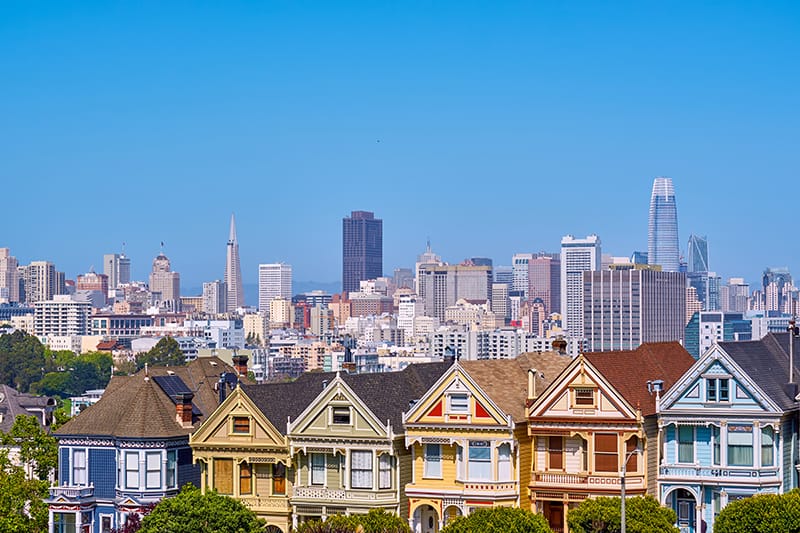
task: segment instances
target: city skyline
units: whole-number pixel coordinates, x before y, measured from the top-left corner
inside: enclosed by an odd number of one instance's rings
[[[647,247],[648,193],[654,176],[671,176],[680,202],[679,243],[685,255],[689,234],[708,236],[709,268],[724,278],[743,277],[754,286],[764,268],[778,265],[800,270],[800,251],[786,235],[794,220],[785,194],[752,194],[762,182],[790,192],[796,176],[797,107],[793,97],[800,73],[784,67],[797,55],[798,5],[742,3],[735,6],[579,3],[567,5],[505,4],[373,6],[338,5],[113,6],[46,3],[3,6],[0,45],[16,52],[0,58],[0,106],[5,126],[0,133],[1,177],[5,187],[7,225],[0,240],[22,264],[49,259],[72,279],[93,267],[100,273],[103,255],[123,251],[132,259],[133,279],[145,279],[160,242],[187,287],[223,277],[219,245],[227,239],[227,218],[236,211],[243,278],[255,284],[258,263],[292,263],[296,280],[331,282],[341,279],[341,219],[353,210],[370,210],[384,221],[384,274],[411,265],[430,239],[434,251],[452,264],[468,257],[489,257],[506,266],[514,253],[556,251],[562,235],[599,235],[605,251],[621,256]]]

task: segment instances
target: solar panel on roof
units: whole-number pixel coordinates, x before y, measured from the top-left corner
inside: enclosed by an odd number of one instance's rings
[[[178,402],[177,395],[181,394],[194,393],[179,376],[171,375],[166,376],[153,376],[153,380],[176,405]],[[194,415],[202,415],[202,412],[192,403],[192,411]]]

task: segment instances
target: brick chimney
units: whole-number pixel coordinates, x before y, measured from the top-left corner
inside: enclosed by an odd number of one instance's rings
[[[176,394],[176,420],[183,428],[192,427],[192,401],[194,394],[190,392],[182,393]]]
[[[232,358],[232,362],[234,367],[236,371],[239,376],[246,376],[248,371],[247,362],[248,364],[248,356],[244,355],[234,355]]]

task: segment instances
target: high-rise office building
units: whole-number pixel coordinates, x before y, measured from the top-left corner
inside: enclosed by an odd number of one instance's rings
[[[22,267],[22,277],[24,286],[25,300],[29,305],[39,301],[50,300],[54,295],[63,293],[63,281],[63,273],[57,272],[53,263],[46,261],[33,261],[29,265]]]
[[[762,285],[764,297],[764,309],[768,311],[778,311],[786,307],[787,295],[791,292],[787,290],[793,286],[792,275],[787,267],[772,267],[765,270],[762,277]]]
[[[366,211],[352,211],[350,217],[343,218],[343,268],[342,287],[344,292],[357,292],[360,288],[360,281],[382,277],[383,271],[382,220],[374,217],[374,213]]]
[[[116,289],[119,285],[130,283],[131,277],[131,265],[130,258],[123,253],[119,254],[105,254],[103,257],[103,270],[108,279],[108,285],[110,289]]]
[[[275,298],[279,297],[290,301],[292,297],[292,266],[284,263],[259,264],[258,279],[259,301],[258,307],[260,312],[267,312],[270,308],[270,301]]]
[[[583,272],[584,336],[588,342],[588,350],[593,352],[623,350],[632,350],[646,342],[682,341],[686,322],[686,282],[684,273],[659,271],[654,269],[619,268],[609,270]]]
[[[561,251],[560,302],[563,328],[569,335],[577,338],[583,335],[584,328],[583,323],[584,318],[583,307],[583,272],[600,270],[601,260],[601,243],[598,235],[591,235],[583,239],[577,239],[571,235],[566,235],[561,242]]]
[[[512,256],[512,272],[513,278],[511,290],[521,292],[523,299],[528,299],[529,283],[529,262],[533,259],[534,255],[531,253],[517,253]]]
[[[226,263],[224,279],[227,289],[227,307],[226,312],[234,312],[236,309],[245,305],[243,285],[239,255],[239,247],[236,233],[235,218],[232,213],[230,223],[229,238],[227,244]]]
[[[743,278],[730,278],[727,285],[722,287],[720,292],[721,308],[722,312],[738,312],[743,313],[748,310],[748,301],[750,294],[750,288]]]
[[[687,272],[709,272],[708,249],[708,242],[706,236],[699,236],[692,234],[689,238],[687,250]]]
[[[529,280],[529,287],[528,296],[530,300],[541,299],[544,309],[544,314],[548,315],[552,313],[561,311],[561,271],[560,258],[546,255],[541,255],[531,259],[528,264],[529,270],[528,278]]]
[[[90,325],[91,304],[87,301],[75,301],[68,295],[54,295],[52,299],[40,300],[35,303],[34,328],[34,334],[38,336],[58,336],[89,335]]]
[[[418,296],[423,303],[424,315],[444,320],[446,308],[454,305],[460,299],[485,301],[491,301],[491,267],[485,266],[459,265],[421,265],[419,270],[418,289]]]
[[[149,278],[149,291],[157,295],[157,299],[163,308],[170,311],[180,311],[180,276],[178,272],[171,271],[171,265],[169,259],[162,252],[153,260],[152,271]]]
[[[443,264],[441,257],[432,252],[430,241],[426,242],[426,251],[419,255],[415,264],[415,283],[414,288],[417,294],[420,294],[420,271],[422,266],[442,266]]]
[[[19,273],[18,269],[19,267],[17,259],[10,255],[10,248],[0,248],[0,303],[19,302],[20,298],[19,290],[20,284]]]
[[[660,265],[665,272],[679,272],[680,255],[679,251],[677,213],[674,188],[672,178],[658,177],[654,181],[652,191],[649,214],[648,237],[648,263],[652,265]]]
[[[213,282],[203,282],[203,310],[208,315],[217,315],[226,313],[227,305],[227,287],[225,282],[220,280],[214,280]]]

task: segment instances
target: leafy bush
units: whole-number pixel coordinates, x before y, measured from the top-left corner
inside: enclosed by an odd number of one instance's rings
[[[410,533],[410,529],[406,521],[398,516],[383,509],[373,509],[366,514],[348,515],[350,516],[338,515],[331,516],[325,521],[311,521],[303,523],[296,529],[296,533]]]
[[[600,497],[585,500],[576,508],[568,511],[567,517],[569,529],[573,533],[615,533],[621,530],[621,497]],[[678,529],[675,524],[677,518],[674,510],[662,506],[652,496],[626,497],[626,533],[678,533]]]
[[[493,507],[484,509],[479,509],[467,516],[457,518],[443,529],[441,533],[550,533],[551,529],[544,517],[524,509],[508,507]]]
[[[714,533],[769,533],[773,532],[794,533],[800,532],[800,491],[795,489],[783,495],[769,494],[762,494],[731,502],[719,513],[714,525]]]

